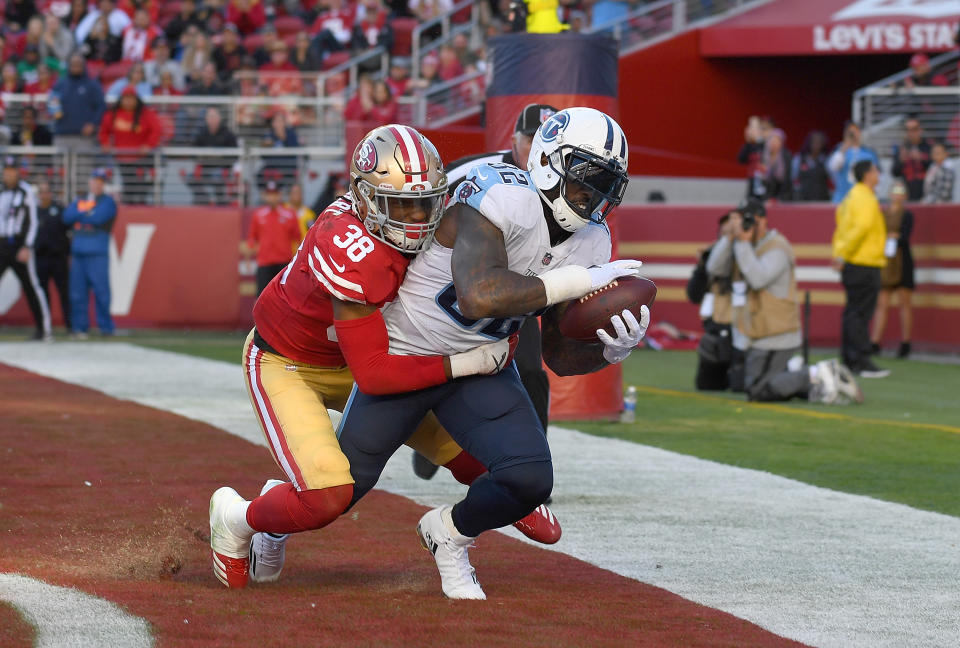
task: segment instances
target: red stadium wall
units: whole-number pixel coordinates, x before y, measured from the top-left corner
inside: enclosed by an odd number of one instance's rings
[[[116,252],[111,270],[114,277],[113,307],[119,327],[245,327],[249,325],[253,277],[240,274],[237,244],[242,233],[242,215],[237,209],[122,207],[114,233]],[[641,206],[620,208],[614,218],[620,256],[640,258],[645,262],[645,273],[658,283],[659,293],[653,312],[655,321],[668,321],[684,329],[699,330],[697,308],[686,301],[684,288],[699,249],[712,242],[722,207]],[[960,328],[955,324],[960,313],[960,220],[956,206],[914,206],[916,221],[913,244],[917,268],[914,341],[916,348],[960,350]],[[770,208],[769,224],[784,233],[793,244],[798,258],[799,289],[811,292],[813,306],[810,332],[813,345],[837,346],[840,317],[844,297],[837,275],[829,269],[830,241],[834,224],[833,206],[819,205],[776,205]],[[8,272],[0,289],[0,324],[28,325],[33,323],[15,279]],[[889,317],[887,337],[891,341],[899,338],[898,317]],[[56,323],[61,321],[56,298],[52,306]]]
[[[849,118],[853,90],[907,67],[906,55],[863,55],[859,56],[708,59],[699,54],[699,30],[694,30],[621,58],[619,75],[620,121],[631,143],[631,174],[715,177],[743,177],[744,169],[736,163],[736,156],[743,142],[743,130],[749,115],[770,114],[788,135],[787,147],[796,151],[809,130],[823,129],[834,143],[840,137],[843,121]]]
[[[659,293],[652,312],[654,321],[668,321],[683,329],[700,330],[697,307],[687,301],[684,289],[700,250],[711,243],[715,236],[717,221],[724,207],[642,206],[619,208],[616,215],[620,257],[643,259],[645,274],[658,283]],[[956,206],[918,206],[911,207],[916,219],[912,245],[917,268],[917,289],[914,295],[914,346],[930,350],[960,350],[960,328],[956,324],[960,306],[960,212]],[[798,281],[801,292],[810,290],[812,306],[810,329],[811,344],[833,348],[839,343],[840,320],[844,297],[838,274],[829,269],[831,253],[830,243],[834,227],[834,208],[830,205],[781,205],[769,208],[769,226],[780,230],[792,243],[798,260]],[[890,314],[886,334],[887,341],[899,340],[899,318]]]
[[[241,215],[236,208],[161,208],[121,206],[113,232],[116,253],[111,260],[112,309],[117,325],[122,328],[151,327],[236,327],[250,324],[249,311],[241,311],[238,243],[241,236]],[[11,307],[4,308],[6,301],[0,297],[0,322],[20,325],[33,324],[22,295]],[[55,325],[63,322],[57,299],[53,299],[52,309]],[[8,279],[6,283],[16,287],[13,296],[19,295],[19,284]]]

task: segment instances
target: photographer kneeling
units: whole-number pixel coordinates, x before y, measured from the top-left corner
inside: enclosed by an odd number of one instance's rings
[[[862,402],[862,394],[852,374],[835,360],[823,361],[809,368],[790,359],[799,354],[802,340],[795,275],[795,257],[789,242],[775,230],[768,229],[766,214],[762,202],[750,201],[731,214],[730,233],[715,244],[707,262],[707,270],[711,275],[732,276],[733,346],[746,350],[745,385],[750,401],[778,401],[799,397],[822,403]]]

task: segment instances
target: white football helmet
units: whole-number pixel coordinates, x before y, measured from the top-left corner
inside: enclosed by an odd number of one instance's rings
[[[368,211],[363,224],[370,233],[392,247],[406,253],[418,253],[428,247],[442,215],[447,186],[447,178],[439,155],[434,145],[415,129],[404,125],[390,124],[375,128],[362,138],[355,151],[350,165],[351,191],[356,201],[364,203]]]
[[[603,112],[588,107],[574,107],[557,112],[545,121],[534,135],[528,160],[528,170],[535,185],[543,200],[551,206],[557,223],[565,230],[573,232],[592,222],[602,222],[614,207],[621,203],[628,180],[628,144],[621,127],[611,118]],[[567,197],[570,184],[587,190],[584,199],[583,192],[573,191],[576,201]],[[555,197],[548,197],[547,192]]]

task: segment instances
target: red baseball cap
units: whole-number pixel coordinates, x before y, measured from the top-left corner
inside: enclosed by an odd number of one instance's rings
[[[929,58],[926,54],[922,53],[916,53],[911,57],[909,67],[913,67],[930,63],[929,62]]]

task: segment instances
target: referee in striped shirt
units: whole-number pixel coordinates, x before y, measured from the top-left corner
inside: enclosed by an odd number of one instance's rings
[[[554,107],[542,104],[529,104],[521,112],[516,123],[509,150],[482,153],[464,157],[454,161],[445,167],[448,183],[448,195],[452,197],[460,183],[464,181],[469,171],[475,166],[491,163],[507,163],[527,171],[528,156],[534,135],[542,123],[558,110]],[[541,342],[541,333],[537,319],[530,317],[525,320],[519,331],[519,343],[514,357],[521,380],[533,404],[545,432],[548,424],[549,396],[549,381],[542,365]],[[413,454],[414,472],[423,479],[431,479],[439,468],[417,453]]]
[[[9,268],[14,271],[20,282],[29,307],[36,322],[36,331],[32,339],[48,341],[52,340],[50,313],[45,294],[41,288],[36,270],[34,248],[38,227],[36,195],[33,187],[20,179],[17,161],[12,155],[3,158],[2,185],[0,192],[0,276]]]

